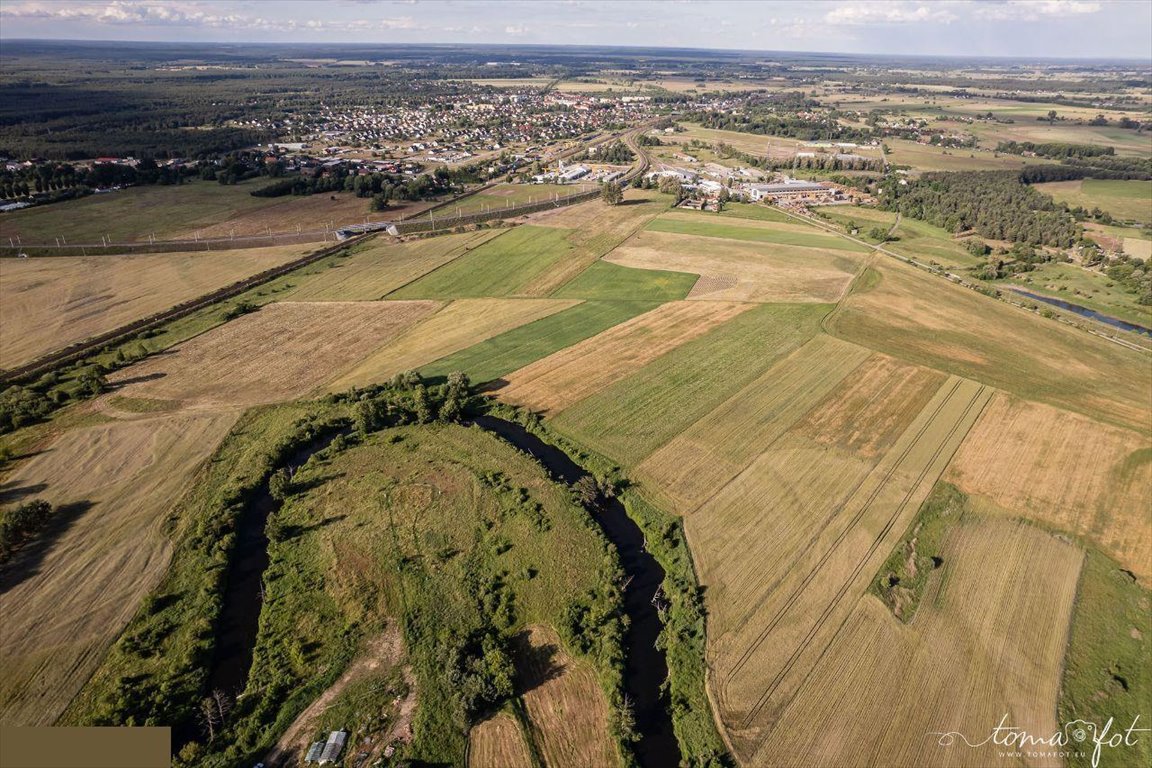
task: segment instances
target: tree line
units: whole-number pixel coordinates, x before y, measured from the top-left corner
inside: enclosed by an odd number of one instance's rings
[[[1061,159],[1073,157],[1082,158],[1115,155],[1115,149],[1111,146],[1062,142],[1050,142],[1038,143],[1027,141],[1022,142],[1012,141],[1006,141],[998,143],[996,151],[1012,154],[1022,154],[1031,153],[1039,156],[1057,159]]]

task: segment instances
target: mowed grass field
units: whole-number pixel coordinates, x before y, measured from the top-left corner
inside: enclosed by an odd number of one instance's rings
[[[184,406],[209,407],[249,406],[298,398],[325,384],[439,309],[438,302],[277,302],[236,319],[161,354],[109,377],[121,397],[176,402]]]
[[[566,652],[557,633],[548,626],[531,626],[522,636],[517,662],[518,687],[523,691],[522,700],[528,719],[531,735],[546,768],[596,768],[620,765],[619,752],[608,736],[610,716],[594,670],[590,665],[574,659]]]
[[[1152,418],[1152,407],[1145,389],[1132,384],[1148,380],[1148,361],[1145,355],[988,298],[891,260],[875,263],[871,277],[845,299],[826,324],[832,334],[907,361],[981,381],[1022,397],[1084,414],[1096,420],[1136,430],[1147,430]]]
[[[295,232],[300,222],[308,222],[304,230],[323,230],[329,221],[336,225],[363,221],[368,212],[368,200],[348,194],[324,195],[270,198],[254,197],[249,193],[269,183],[268,179],[257,179],[233,185],[222,185],[215,182],[196,181],[176,186],[141,186],[13,212],[0,216],[0,241],[20,237],[24,244],[55,244],[57,236],[70,244],[100,244],[105,235],[113,242],[124,243],[146,241],[152,234],[158,239],[174,239],[262,235],[268,232]]]
[[[237,412],[170,415],[129,421],[114,421],[66,431],[8,476],[1,492],[5,503],[16,503],[29,497],[43,498],[58,508],[42,540],[22,550],[3,570],[4,591],[0,592],[0,659],[5,673],[0,680],[0,721],[6,726],[52,725],[97,668],[107,650],[139,608],[142,599],[163,579],[171,554],[171,544],[165,534],[166,516],[198,468],[232,427]]]
[[[705,215],[697,214],[681,214],[677,212],[663,215],[652,221],[645,228],[650,231],[715,238],[731,239],[759,243],[768,243],[864,253],[870,250],[866,247],[845,239],[819,233],[814,229],[797,224],[762,224],[740,222],[731,220],[718,222]]]
[[[1036,185],[1037,189],[1068,205],[1083,207],[1089,211],[1099,208],[1117,219],[1147,224],[1152,223],[1152,181],[1083,179],[1077,180],[1045,183]]]
[[[328,385],[329,391],[337,391],[389,380],[397,373],[417,369],[518,327],[566,310],[580,303],[575,300],[551,299],[459,299],[449,303],[429,318],[362,358],[360,362]],[[400,304],[409,302],[384,302],[384,304]]]
[[[499,393],[501,399],[540,413],[554,414],[605,387],[677,347],[702,335],[712,328],[750,309],[754,305],[729,302],[685,302],[667,303],[561,351],[530,364],[504,377]]]
[[[305,245],[225,251],[15,259],[0,259],[0,367],[12,367],[225,286],[308,253],[312,248]]]
[[[1090,541],[1137,576],[1145,585],[1152,584],[1152,540],[1147,533],[1148,513],[1152,506],[1152,451],[1146,434],[1096,423],[1087,418],[1001,394],[996,397],[960,449],[945,478],[974,498],[990,500],[999,508],[1075,534]]]
[[[512,715],[501,712],[472,727],[469,733],[468,760],[468,768],[533,768],[531,755],[523,733],[517,721]]]
[[[1009,713],[1011,726],[1036,735],[1057,733],[1062,725],[1055,718],[1065,648],[1083,555],[1077,547],[1034,527],[1015,522],[968,519],[952,529],[945,543],[942,568],[935,572],[913,623],[904,625],[876,597],[856,597],[850,613],[790,706],[775,719],[744,758],[746,766],[807,766],[816,763],[846,768],[876,765],[941,765],[975,768],[1004,764],[1003,748],[989,742],[970,748],[958,739],[952,745],[941,744],[940,734],[956,731],[979,743]],[[1037,757],[1023,763],[1032,766],[1060,766],[1059,758]]]

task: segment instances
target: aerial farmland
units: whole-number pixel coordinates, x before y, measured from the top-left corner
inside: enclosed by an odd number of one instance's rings
[[[7,726],[170,726],[172,765],[529,768],[1127,767],[1152,760],[1152,739],[1134,737],[1152,716],[1152,342],[1147,255],[1152,145],[1140,111],[1152,103],[1127,70],[899,69],[907,83],[884,85],[890,62],[847,67],[816,57],[778,66],[705,57],[708,68],[543,61],[393,62],[341,57],[279,56],[274,74],[351,90],[368,67],[405,106],[340,115],[297,94],[299,124],[267,112],[228,133],[278,129],[277,139],[197,166],[125,164],[136,183],[97,194],[47,173],[40,192],[0,215],[0,352],[0,724]],[[1099,742],[1009,754],[984,738],[1007,719],[1021,735],[1129,729],[1129,742]],[[1109,107],[1070,85],[1083,75],[1110,91]],[[1036,78],[1068,94],[1011,92]],[[110,173],[104,158],[79,173],[91,181]]]

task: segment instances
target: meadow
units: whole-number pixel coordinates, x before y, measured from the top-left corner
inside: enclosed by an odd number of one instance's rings
[[[434,211],[423,212],[407,217],[411,220],[449,220],[455,217],[476,213],[508,208],[518,205],[566,197],[584,191],[595,189],[594,183],[589,182],[582,184],[578,183],[570,184],[496,184],[479,192],[448,203]]]
[[[1036,185],[1037,189],[1070,206],[1080,206],[1089,211],[1099,208],[1111,214],[1114,218],[1125,221],[1134,221],[1145,225],[1152,224],[1152,182],[1091,179],[1045,183]]]

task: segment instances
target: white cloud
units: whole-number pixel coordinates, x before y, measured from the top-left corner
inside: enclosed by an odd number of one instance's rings
[[[99,24],[246,29],[266,31],[327,30],[340,32],[414,29],[418,27],[411,17],[383,18],[360,20],[268,18],[240,14],[215,12],[209,7],[193,2],[158,2],[146,0],[112,0],[111,2],[74,4],[31,2],[0,5],[0,17],[67,22],[93,22]]]
[[[957,20],[958,16],[952,11],[950,5],[941,3],[874,2],[838,6],[825,14],[824,21],[829,24],[850,26],[880,24],[901,24],[931,22],[940,22],[947,23]]]
[[[993,2],[981,3],[974,8],[974,16],[980,19],[998,21],[1023,20],[1036,20],[1042,18],[1061,18],[1096,13],[1103,9],[1101,3],[1089,0],[1006,0],[1002,2]]]

